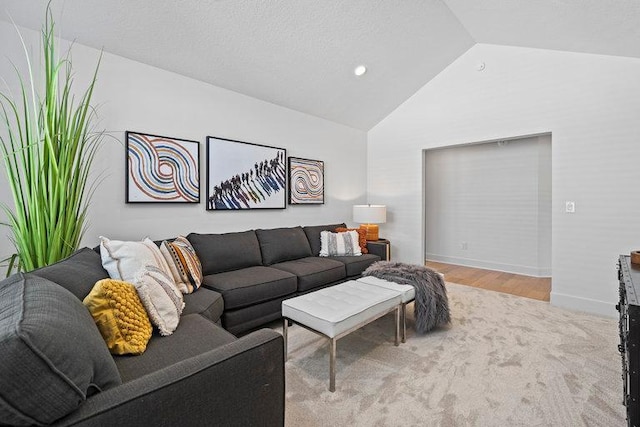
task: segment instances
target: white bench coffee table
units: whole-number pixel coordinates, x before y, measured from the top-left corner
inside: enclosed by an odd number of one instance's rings
[[[328,338],[330,342],[330,373],[329,390],[334,393],[335,389],[336,340],[395,310],[395,345],[399,346],[400,318],[400,309],[402,302],[402,294],[394,290],[355,281],[349,281],[344,283],[282,301],[282,315],[284,319],[283,330],[285,360],[287,356],[288,322],[292,321],[310,330]]]
[[[401,295],[401,323],[402,327],[401,334],[403,343],[406,342],[406,307],[408,303],[415,300],[416,292],[414,286],[405,284],[403,284],[381,279],[371,276],[364,276],[356,280],[359,282],[381,287],[399,292]],[[445,278],[442,273],[437,272],[444,282]]]
[[[381,279],[371,276],[364,276],[356,280],[358,282],[373,286],[378,286],[395,291],[400,294],[401,298],[400,320],[401,324],[401,337],[402,343],[406,343],[406,307],[408,303],[415,300],[415,288],[411,285],[401,284]]]

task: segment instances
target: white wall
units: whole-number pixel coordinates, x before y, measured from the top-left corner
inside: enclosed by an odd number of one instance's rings
[[[90,224],[84,239],[85,245],[97,245],[97,236],[104,235],[119,239],[162,238],[192,231],[205,232],[222,232],[282,226],[307,225],[346,221],[351,222],[352,204],[365,202],[366,184],[366,134],[361,131],[274,105],[114,55],[104,54],[94,99],[99,106],[100,126],[114,137],[105,140],[94,168],[107,174],[92,201],[89,217]],[[207,135],[217,136],[285,148],[288,155],[325,161],[325,205],[290,206],[283,210],[260,210],[225,212],[205,212],[205,139]],[[201,141],[201,203],[197,205],[141,205],[125,204],[124,131],[129,130]],[[9,59],[23,69],[23,56],[14,27],[0,21],[0,76],[7,80],[12,91],[18,90]],[[99,54],[96,50],[76,44],[73,49],[73,60],[80,89],[90,76]],[[12,246],[5,236],[9,229],[0,229],[0,258],[12,252]],[[0,202],[11,203],[3,166],[0,175]],[[37,55],[39,43],[37,32],[22,30]]]
[[[552,133],[552,303],[614,316],[614,305],[618,297],[615,266],[618,254],[627,253],[640,245],[640,223],[637,219],[640,203],[635,183],[640,179],[640,60],[635,59],[491,45],[475,45],[368,133],[368,199],[378,203],[386,203],[390,212],[389,221],[381,227],[381,232],[392,241],[394,257],[399,260],[420,263],[423,258],[422,150],[441,146],[546,133]],[[576,214],[563,213],[566,200],[576,201]],[[487,63],[484,72],[475,71],[479,61]]]
[[[426,258],[430,260],[537,276],[550,276],[551,268],[551,155],[551,135],[538,136],[514,140],[483,143],[425,150]]]

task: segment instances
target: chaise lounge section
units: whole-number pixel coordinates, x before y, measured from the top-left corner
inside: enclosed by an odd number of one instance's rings
[[[284,344],[282,335],[270,329],[254,329],[281,316],[281,303],[284,299],[345,281],[357,275],[382,256],[374,254],[348,257],[320,257],[320,231],[332,230],[345,224],[331,224],[322,226],[264,229],[222,234],[190,234],[188,238],[201,261],[204,276],[203,287],[184,297],[185,306],[177,329],[169,337],[154,332],[143,354],[136,356],[111,354],[82,301],[98,281],[110,277],[103,267],[99,251],[85,247],[64,260],[29,273],[14,275],[0,282],[0,352],[3,363],[0,367],[0,425],[97,426],[114,425],[284,425]]]
[[[102,266],[100,255],[90,248],[84,248],[62,261],[30,273],[14,275],[0,282],[0,333],[3,385],[0,389],[0,424],[17,425],[92,426],[117,425],[284,425],[284,376],[282,335],[272,330],[262,329],[237,338],[220,326],[223,302],[219,293],[206,289],[185,296],[185,307],[179,326],[172,335],[163,337],[154,332],[145,352],[138,356],[119,356],[110,354],[102,337],[82,301],[96,281],[109,277]]]

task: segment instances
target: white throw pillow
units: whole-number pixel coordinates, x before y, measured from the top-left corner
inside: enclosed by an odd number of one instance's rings
[[[321,243],[321,249],[319,255],[324,257],[329,256],[361,256],[362,254],[359,244],[359,237],[357,231],[351,231],[338,233],[334,233],[327,231],[323,231],[320,233]]]
[[[176,286],[172,278],[167,274],[153,265],[149,265],[138,273],[133,283],[153,325],[157,327],[161,335],[165,336],[170,335],[174,332],[179,323],[181,314],[185,305],[182,293]]]
[[[111,240],[100,235],[101,242],[100,247],[101,257],[103,266],[111,278],[128,282],[133,283],[136,275],[148,265],[155,266],[172,277],[168,266],[157,245],[147,237],[142,241],[125,241]]]

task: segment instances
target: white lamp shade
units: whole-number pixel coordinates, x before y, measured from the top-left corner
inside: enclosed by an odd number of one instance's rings
[[[368,224],[386,223],[386,205],[353,205],[353,218],[354,222]]]

